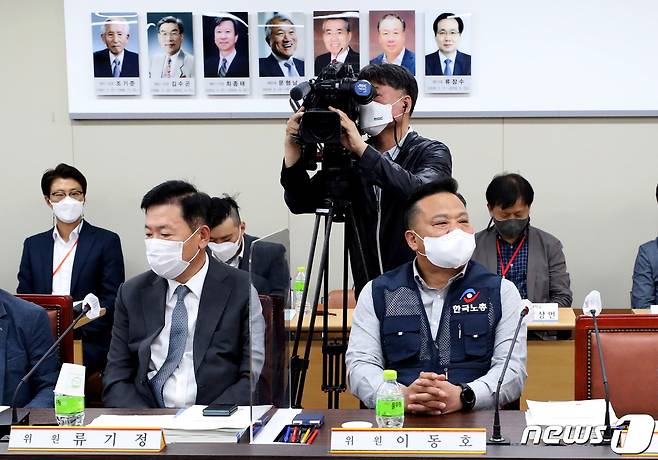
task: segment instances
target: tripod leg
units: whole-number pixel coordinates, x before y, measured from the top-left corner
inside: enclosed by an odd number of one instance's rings
[[[308,362],[304,362],[298,357],[298,352],[302,331],[305,306],[308,293],[308,287],[310,283],[306,282],[304,287],[299,315],[297,323],[291,356],[291,401],[294,407],[301,407],[301,394],[303,391],[303,385],[299,386],[302,372],[306,372],[308,366]],[[316,215],[309,254],[307,268],[307,280],[309,280],[312,272],[312,267],[318,236],[320,222],[322,214],[317,212]]]
[[[324,269],[329,252],[329,247],[331,231],[333,220],[333,209],[330,207],[328,215],[326,217],[326,230],[322,253],[319,266],[320,267],[315,287],[311,314],[305,347],[303,362],[305,366],[302,370],[299,380],[295,401],[297,407],[301,407],[301,403],[312,343],[318,304],[324,276]]]

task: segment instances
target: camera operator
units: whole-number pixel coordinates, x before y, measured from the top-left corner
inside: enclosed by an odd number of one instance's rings
[[[359,78],[370,82],[376,90],[374,101],[360,108],[360,125],[371,137],[365,142],[355,123],[342,111],[330,108],[340,115],[342,131],[341,145],[353,155],[355,166],[348,171],[349,194],[364,254],[366,267],[362,267],[361,259],[356,250],[355,239],[348,235],[351,267],[357,295],[366,283],[380,274],[413,259],[414,255],[405,243],[404,207],[407,197],[419,186],[451,175],[451,156],[448,147],[440,142],[421,137],[409,124],[417,98],[418,90],[416,79],[404,68],[390,63],[366,66],[359,74]],[[322,170],[310,178],[301,159],[301,149],[298,140],[300,121],[304,114],[303,106],[287,122],[281,183],[285,191],[285,202],[294,214],[311,213],[324,206],[327,190],[326,171]]]

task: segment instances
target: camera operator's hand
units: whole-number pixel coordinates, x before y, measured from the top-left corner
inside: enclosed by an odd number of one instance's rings
[[[302,107],[288,119],[286,127],[286,133],[284,145],[284,162],[286,168],[293,166],[298,161],[301,156],[301,150],[299,145],[296,141],[299,135],[300,121],[304,111],[304,107]]]
[[[343,128],[343,132],[341,136],[341,144],[348,150],[356,154],[360,157],[364,153],[368,146],[360,134],[356,125],[345,113],[340,110],[330,106],[328,109],[339,114],[341,122],[341,127]]]

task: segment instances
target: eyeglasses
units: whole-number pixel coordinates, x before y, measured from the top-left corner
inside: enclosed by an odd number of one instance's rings
[[[181,34],[180,32],[173,30],[175,31],[167,32],[159,32],[159,36],[160,35],[164,37],[178,38]]]
[[[57,191],[50,194],[51,202],[58,202],[62,200],[67,196],[68,196],[78,201],[83,201],[84,197],[84,192],[77,190],[71,190],[68,194],[63,191]]]
[[[451,38],[453,38],[461,34],[458,31],[454,30],[447,31],[443,30],[441,30],[436,34],[443,38],[447,36],[448,36]]]

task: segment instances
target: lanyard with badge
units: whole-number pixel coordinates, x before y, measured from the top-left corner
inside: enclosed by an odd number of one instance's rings
[[[79,237],[74,243],[72,247],[69,250],[56,268],[53,272],[52,274],[53,278],[54,278],[70,255],[77,245],[79,240]]]
[[[501,272],[502,277],[505,278],[511,267],[519,252],[526,240],[526,235],[524,235],[520,243],[514,252],[512,256],[505,266],[503,260],[498,237],[496,240],[497,253],[498,253]]]

